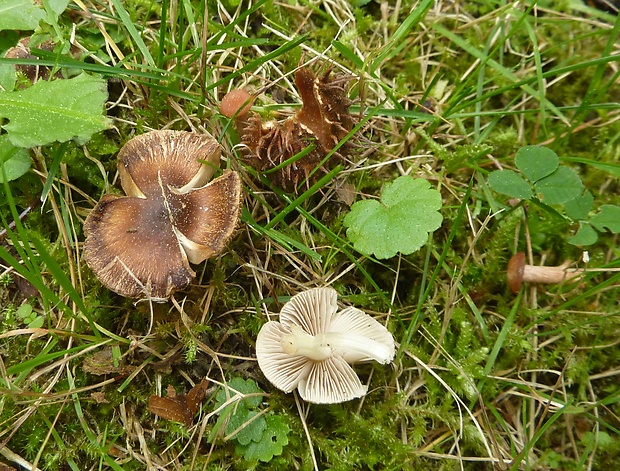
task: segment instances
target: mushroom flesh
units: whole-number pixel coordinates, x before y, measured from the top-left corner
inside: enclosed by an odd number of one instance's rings
[[[106,287],[126,297],[146,297],[159,301],[165,300],[176,290],[185,288],[195,275],[188,262],[199,263],[221,252],[230,238],[239,218],[241,183],[237,172],[226,171],[219,177],[209,181],[219,167],[220,149],[217,141],[210,136],[181,131],[153,131],[133,138],[127,142],[118,154],[118,169],[121,185],[127,196],[105,195],[88,215],[84,224],[85,235],[84,252],[85,261]]]
[[[337,291],[328,287],[307,290],[294,296],[281,309],[279,321],[268,321],[260,330],[256,344],[256,353],[259,365],[268,380],[281,391],[290,392],[297,388],[302,399],[314,403],[339,403],[363,396],[367,391],[367,386],[362,384],[350,364],[373,360],[383,364],[390,363],[394,358],[395,344],[391,333],[381,324],[359,309],[350,306],[338,312]]]

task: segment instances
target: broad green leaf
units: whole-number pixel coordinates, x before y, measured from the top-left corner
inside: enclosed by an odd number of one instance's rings
[[[0,93],[0,118],[5,118],[10,121],[3,126],[13,144],[20,147],[30,147],[49,144],[55,141],[65,142],[74,138],[79,144],[88,141],[93,133],[109,128],[109,120],[102,114],[107,96],[106,82],[100,78],[83,74],[69,80],[39,81],[29,88],[24,90]]]
[[[15,147],[9,140],[8,136],[5,134],[0,136],[0,183],[17,179],[26,173],[29,169],[31,165],[31,158],[27,150],[19,147]]]
[[[602,232],[608,229],[615,234],[620,233],[620,207],[613,205],[601,205],[599,212],[590,219],[590,223],[597,229]]]
[[[68,5],[70,0],[48,0],[48,3],[52,11],[56,16],[57,17],[62,13],[64,12]]]
[[[259,407],[262,401],[262,395],[264,395],[264,391],[258,387],[255,381],[250,379],[246,380],[239,377],[234,377],[227,384],[229,388],[229,397],[234,396],[236,391],[244,395],[252,395],[242,400],[247,406],[249,408],[255,408]],[[220,406],[226,402],[228,398],[225,390],[222,388],[216,393],[216,408]]]
[[[594,244],[598,239],[598,233],[593,229],[591,225],[586,223],[582,223],[577,233],[568,239],[569,244],[585,246]]]
[[[28,319],[31,315],[33,311],[33,309],[31,305],[27,303],[25,303],[20,306],[16,311],[16,315],[19,319],[23,320]]]
[[[236,439],[239,444],[246,445],[253,441],[254,442],[258,442],[262,439],[263,434],[267,427],[265,417],[262,416],[255,418],[260,412],[246,410],[244,411],[235,411],[231,415],[226,430],[226,435],[230,435],[237,430],[240,430],[232,438]]]
[[[594,198],[591,192],[588,189],[584,194],[577,197],[571,200],[566,202],[564,205],[566,213],[571,219],[576,220],[584,220],[588,218],[589,213],[593,208]]]
[[[251,409],[256,409],[260,406],[264,392],[257,386],[256,382],[250,379],[246,380],[239,377],[235,377],[228,381],[228,393],[223,387],[216,393],[215,400],[215,409],[219,408],[238,393],[249,396],[238,400],[223,409],[219,413],[219,417],[208,438],[211,443],[219,432],[221,436],[231,434],[259,412]],[[264,418],[261,417],[249,423],[247,427],[242,428],[234,437],[237,441],[246,444],[252,440],[259,441],[265,426]],[[227,423],[226,428],[224,432],[220,432],[225,423]]]
[[[547,147],[533,145],[520,148],[517,153],[515,159],[515,163],[517,167],[531,182],[535,182],[553,173],[559,167],[559,159],[556,153]]]
[[[14,89],[16,80],[16,74],[14,66],[12,64],[4,63],[0,63],[0,92],[11,91]]]
[[[510,170],[493,171],[488,177],[488,183],[491,189],[495,191],[509,196],[513,198],[526,199],[530,199],[533,195],[530,185],[519,175],[515,172]]]
[[[44,324],[46,319],[42,316],[36,316],[32,321],[28,323],[28,328],[41,328]]]
[[[34,0],[2,0],[0,3],[0,31],[5,30],[34,30],[39,26],[39,22],[46,17],[45,11],[36,5]]]
[[[242,455],[247,461],[256,461],[269,462],[273,457],[282,453],[284,446],[288,444],[288,438],[289,428],[281,417],[276,415],[266,416],[266,429],[260,441],[258,442],[252,441],[246,445],[237,444],[235,451],[238,455]]]
[[[539,181],[535,185],[536,190],[540,195],[540,200],[546,204],[562,204],[574,199],[580,195],[583,191],[583,183],[577,174],[571,169],[567,167],[559,167],[555,172]]]
[[[407,176],[402,176],[385,185],[381,195],[381,202],[374,200],[366,200],[355,203],[343,222],[347,230],[346,235],[360,253],[373,254],[380,259],[390,258],[400,252],[405,255],[410,254],[420,249],[426,241],[429,233],[439,228],[443,220],[442,215],[438,212],[441,207],[441,194],[431,187],[428,181]]]

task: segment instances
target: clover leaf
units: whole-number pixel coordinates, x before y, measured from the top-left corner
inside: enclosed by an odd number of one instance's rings
[[[558,156],[552,150],[542,146],[524,146],[515,155],[515,164],[520,173],[510,170],[500,170],[489,173],[488,178],[489,187],[499,193],[515,198],[538,201],[547,205],[563,205],[567,218],[579,223],[579,230],[567,240],[574,245],[593,245],[598,239],[598,232],[610,231],[615,234],[620,233],[620,207],[613,205],[603,205],[596,214],[589,216],[594,208],[594,197],[590,191],[584,191],[584,186],[578,174],[570,168],[560,165]],[[546,208],[548,212],[556,211]]]
[[[444,217],[439,213],[442,201],[440,192],[432,188],[427,180],[414,178],[410,176],[402,176],[387,184],[382,189],[380,201],[374,200],[359,201],[352,205],[350,213],[344,218],[343,224],[347,228],[346,235],[360,253],[373,254],[379,259],[391,258],[399,252],[408,255],[420,249],[427,240],[428,234],[439,228]]]

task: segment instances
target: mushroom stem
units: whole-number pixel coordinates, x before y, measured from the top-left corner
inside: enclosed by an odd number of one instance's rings
[[[331,357],[336,350],[346,357],[360,358],[364,360],[374,360],[383,364],[388,363],[393,357],[392,352],[388,346],[370,338],[362,335],[349,332],[330,332],[320,333],[314,336],[307,333],[299,326],[291,325],[291,333],[282,337],[281,342],[284,353],[301,355],[315,361],[322,361]]]
[[[525,264],[525,252],[517,252],[509,261],[507,272],[507,278],[508,284],[512,292],[516,294],[520,289],[523,282],[528,282],[550,284],[558,284],[579,277],[583,274],[583,270],[567,270],[571,262],[567,261],[558,266],[538,266]]]
[[[523,281],[528,282],[551,284],[555,284],[575,278],[583,274],[579,271],[568,271],[567,269],[571,262],[567,261],[558,266],[545,266],[525,265],[523,275]]]

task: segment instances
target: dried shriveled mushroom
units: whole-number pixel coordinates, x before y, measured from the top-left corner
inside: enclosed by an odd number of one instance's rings
[[[238,173],[226,170],[223,175],[208,182],[219,167],[220,148],[216,140],[209,136],[180,131],[154,131],[136,137],[127,142],[118,154],[118,168],[121,185],[127,196],[105,195],[90,213],[84,224],[85,235],[84,252],[85,261],[106,287],[126,297],[148,297],[155,300],[165,300],[176,290],[185,288],[195,275],[188,262],[199,263],[221,252],[230,238],[239,218],[241,185]]]
[[[281,309],[279,322],[270,321],[261,328],[256,343],[256,353],[259,365],[268,380],[275,386],[285,392],[290,392],[297,388],[302,399],[314,403],[339,403],[363,396],[367,391],[367,386],[362,384],[350,364],[373,360],[383,364],[392,362],[395,352],[394,338],[385,327],[362,311],[353,307],[348,307],[338,312],[337,293],[333,288],[324,287],[309,290],[294,296]]]
[[[241,90],[233,90],[224,97],[220,109],[221,113],[231,119],[234,115],[238,131],[247,150],[244,157],[250,165],[260,171],[265,171],[273,168],[292,158],[312,145],[314,146],[307,154],[282,168],[270,176],[276,184],[289,191],[295,191],[298,185],[305,180],[307,185],[325,173],[347,154],[352,146],[348,143],[338,149],[328,161],[323,163],[324,159],[354,126],[354,121],[349,111],[350,102],[345,88],[351,77],[332,77],[331,69],[317,77],[309,68],[300,68],[295,75],[295,83],[303,102],[302,108],[292,116],[282,121],[273,121],[263,122],[258,114],[250,116],[248,103],[251,95]]]

